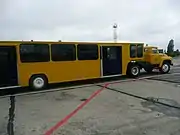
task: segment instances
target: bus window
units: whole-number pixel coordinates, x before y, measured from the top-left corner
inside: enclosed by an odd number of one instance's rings
[[[76,60],[76,49],[75,45],[71,44],[53,44],[51,45],[52,57],[52,61],[71,61]]]
[[[140,58],[138,57],[143,57],[143,46],[144,45],[141,44],[137,45],[137,57]]]
[[[78,58],[78,60],[97,60],[98,58],[98,46],[96,45],[81,45],[81,44],[77,46]]]
[[[21,44],[20,47],[20,56],[21,62],[46,62],[50,61],[49,46],[48,44]]]
[[[148,52],[148,49],[146,48],[145,47],[144,52]]]
[[[135,58],[136,56],[136,45],[132,45],[134,44],[130,45],[130,56],[131,58]]]
[[[8,62],[8,52],[4,52],[6,51],[2,52],[4,51],[0,52],[0,61],[2,65],[3,65],[3,64]]]
[[[113,47],[109,48],[107,48],[107,57],[109,60],[113,60],[117,59],[117,48]]]

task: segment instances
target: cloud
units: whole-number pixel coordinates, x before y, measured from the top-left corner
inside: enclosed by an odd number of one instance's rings
[[[93,41],[106,40],[108,41],[113,39],[113,35],[112,26],[114,22],[118,23],[118,39],[121,40],[135,41],[148,42],[146,43],[157,45],[164,48],[167,46],[169,40],[172,38],[175,40],[175,46],[180,48],[180,33],[179,26],[180,22],[179,15],[180,11],[178,7],[180,2],[176,0],[153,0],[149,1],[135,0],[69,0],[52,0],[54,1],[46,0],[2,0],[0,3],[0,7],[4,7],[0,10],[1,19],[0,17],[0,38],[4,40],[28,40],[32,39],[37,40],[66,40]]]

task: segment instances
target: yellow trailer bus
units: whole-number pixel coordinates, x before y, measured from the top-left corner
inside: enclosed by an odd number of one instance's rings
[[[128,74],[134,77],[138,76],[141,68],[143,68],[142,61],[145,61],[143,56],[144,52],[144,43],[123,43],[89,42],[56,42],[34,41],[0,41],[0,87],[20,87],[29,86],[34,89],[40,89],[45,88],[48,84],[81,80],[100,78],[107,77],[119,76]]]

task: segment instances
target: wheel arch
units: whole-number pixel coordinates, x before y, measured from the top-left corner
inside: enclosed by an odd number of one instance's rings
[[[42,76],[46,78],[48,82],[48,78],[46,74],[42,73],[37,73],[39,74],[33,74],[29,77],[29,81],[32,77],[38,76]]]
[[[130,61],[127,65],[126,74],[128,75],[129,74],[129,70],[131,66],[138,65],[141,70],[143,68],[143,64],[141,62],[137,61]]]
[[[159,67],[163,67],[161,66],[165,63],[169,63],[167,64],[173,65],[172,62],[172,60],[168,59],[164,59],[166,60],[162,60],[159,66]]]

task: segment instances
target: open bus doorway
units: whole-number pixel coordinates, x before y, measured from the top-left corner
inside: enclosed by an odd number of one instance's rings
[[[0,46],[0,87],[13,86],[14,86],[18,85],[17,68],[17,63],[16,50],[15,46]]]

